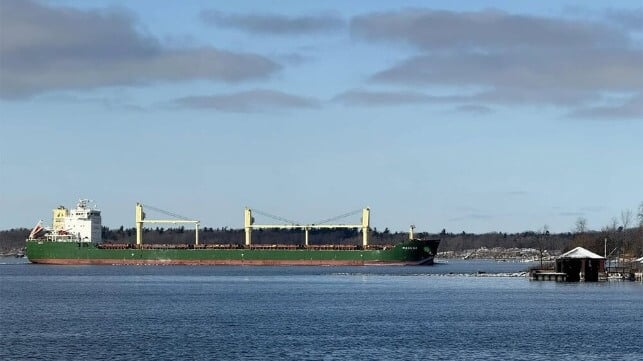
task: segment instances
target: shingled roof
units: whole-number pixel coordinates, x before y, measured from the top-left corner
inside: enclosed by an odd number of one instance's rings
[[[605,258],[592,252],[584,248],[580,247],[577,247],[563,254],[558,257],[559,259],[563,258],[580,259],[586,258],[593,259],[603,259]]]

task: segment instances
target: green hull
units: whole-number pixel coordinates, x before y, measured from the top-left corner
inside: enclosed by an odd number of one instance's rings
[[[411,240],[391,247],[379,249],[357,249],[353,250],[300,248],[294,249],[255,249],[245,248],[223,249],[201,248],[186,249],[172,248],[140,248],[106,249],[90,243],[70,242],[52,242],[41,240],[26,240],[26,255],[31,263],[60,264],[167,264],[210,265],[349,265],[392,264],[433,265],[433,258],[440,240]]]

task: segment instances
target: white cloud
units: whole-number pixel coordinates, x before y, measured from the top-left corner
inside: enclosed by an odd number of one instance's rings
[[[262,35],[270,34],[277,35],[298,35],[339,30],[345,28],[346,24],[344,20],[336,14],[329,13],[303,16],[287,16],[276,14],[226,14],[222,12],[214,10],[206,10],[201,12],[201,19],[206,23],[214,26],[238,29],[250,33]]]
[[[194,48],[169,48],[162,45],[157,39],[137,32],[134,18],[124,11],[116,9],[100,10],[81,10],[64,7],[51,7],[28,1],[7,0],[0,2],[0,96],[4,98],[22,98],[49,91],[64,89],[86,89],[116,85],[137,85],[158,82],[174,82],[198,79],[233,82],[265,77],[280,69],[279,65],[260,55],[245,53],[238,53],[210,47]]]
[[[623,27],[610,25],[608,21],[573,20],[509,14],[502,11],[491,10],[474,12],[458,12],[415,9],[404,11],[367,14],[351,20],[351,33],[356,38],[377,43],[403,43],[412,45],[420,52],[372,75],[371,82],[417,88],[446,86],[450,89],[485,89],[473,94],[462,92],[460,102],[484,105],[550,105],[565,108],[574,114],[643,118],[643,111],[636,102],[643,92],[643,50]],[[625,93],[634,94],[631,101],[612,108],[598,106],[609,93]],[[445,102],[457,101],[456,97],[446,97]]]
[[[244,91],[235,93],[204,96],[190,96],[177,99],[173,102],[180,107],[191,108],[211,109],[228,112],[257,112],[278,109],[301,108],[313,108],[318,106],[318,102],[310,98],[293,95],[278,91],[270,90],[255,89],[255,90]]]

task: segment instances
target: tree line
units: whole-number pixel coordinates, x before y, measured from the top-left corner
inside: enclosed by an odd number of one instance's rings
[[[556,250],[564,252],[578,246],[584,247],[602,256],[607,247],[607,253],[637,257],[643,256],[643,201],[636,213],[626,210],[622,211],[619,217],[613,217],[609,224],[598,230],[589,230],[587,220],[581,216],[576,220],[573,231],[560,233],[550,233],[546,224],[540,230],[515,233],[496,232],[480,234],[462,232],[458,233],[450,233],[444,229],[438,234],[416,233],[416,237],[441,238],[440,251],[461,251],[483,247],[492,248],[531,248],[543,250]],[[144,228],[143,238],[145,243],[164,244],[193,244],[195,237],[194,230],[183,227],[167,228]],[[309,231],[309,243],[313,245],[320,244],[361,244],[362,236],[359,229],[321,229]],[[272,229],[274,230],[252,230],[252,240],[254,244],[304,244],[304,232],[300,230]],[[220,228],[205,227],[199,230],[199,242],[203,244],[243,244],[245,239],[244,229]],[[0,254],[22,249],[30,230],[25,228],[0,231]],[[102,237],[104,242],[113,243],[135,243],[136,232],[134,228],[126,228],[122,226],[116,229],[102,228]],[[392,232],[387,228],[380,232],[375,228],[370,231],[370,244],[385,245],[395,244],[408,239],[408,232]]]
[[[602,256],[607,245],[607,253],[635,256],[643,256],[643,227],[627,228],[606,228],[600,231],[584,230],[580,232],[550,233],[546,230],[515,233],[492,232],[483,234],[442,232],[437,234],[418,233],[414,236],[421,238],[441,238],[440,251],[461,251],[483,247],[492,248],[531,248],[545,250],[558,250],[564,252],[578,246],[582,246]],[[153,244],[192,244],[195,239],[194,229],[176,228],[145,228],[143,232],[144,243]],[[309,243],[313,245],[320,244],[351,244],[360,245],[362,240],[361,232],[357,229],[324,229],[309,231]],[[304,232],[300,230],[252,230],[252,240],[254,244],[304,244]],[[204,244],[243,244],[245,239],[244,229],[218,228],[205,227],[199,231],[199,243]],[[30,230],[22,228],[0,231],[0,253],[5,253],[22,248]],[[134,228],[126,228],[110,229],[103,226],[103,242],[112,243],[135,243],[136,232]],[[409,238],[407,232],[379,231],[373,228],[370,232],[370,243],[378,245],[396,244]]]

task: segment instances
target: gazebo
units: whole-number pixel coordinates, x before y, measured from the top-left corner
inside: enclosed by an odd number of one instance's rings
[[[556,262],[556,271],[567,274],[567,281],[574,282],[580,281],[595,282],[599,280],[599,273],[605,272],[605,258],[581,247],[577,247],[557,257]]]

